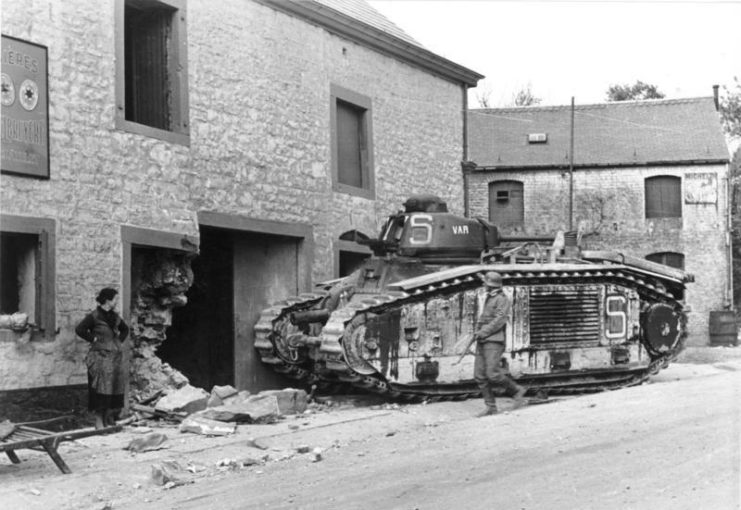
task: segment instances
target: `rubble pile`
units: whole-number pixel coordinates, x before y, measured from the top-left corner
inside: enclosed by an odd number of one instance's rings
[[[239,391],[230,386],[215,386],[210,394],[204,390],[188,384],[178,389],[169,391],[150,406],[136,404],[132,405],[132,410],[143,417],[168,419],[180,422],[180,431],[207,435],[227,435],[235,432],[237,424],[247,423],[252,424],[262,424],[273,423],[283,416],[304,413],[308,405],[308,396],[304,390],[289,388],[278,390],[266,390],[254,395],[247,391]]]
[[[164,249],[138,251],[132,261],[132,273],[134,280],[132,284],[131,335],[133,347],[130,365],[131,387],[131,397],[138,402],[150,400],[159,393],[173,389],[178,389],[188,384],[188,378],[156,356],[156,349],[166,340],[166,328],[172,324],[172,310],[187,304],[186,292],[193,283],[194,277],[191,265],[194,254]]]

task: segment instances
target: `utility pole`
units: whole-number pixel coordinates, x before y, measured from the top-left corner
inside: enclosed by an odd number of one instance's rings
[[[574,163],[574,112],[575,108],[574,103],[574,98],[572,95],[571,100],[571,115],[570,138],[569,165],[569,218],[569,231],[573,233],[573,214],[574,206],[573,202],[574,196],[573,167]]]

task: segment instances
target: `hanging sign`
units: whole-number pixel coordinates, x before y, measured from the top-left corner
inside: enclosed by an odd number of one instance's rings
[[[1,46],[2,53],[0,95],[1,104],[0,165],[2,172],[44,178],[49,178],[48,100],[47,73],[47,47],[3,35]]]

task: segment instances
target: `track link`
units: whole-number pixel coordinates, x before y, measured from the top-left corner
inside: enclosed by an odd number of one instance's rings
[[[289,345],[287,331],[292,328],[289,318],[291,313],[298,311],[305,311],[316,307],[327,297],[328,293],[324,291],[309,293],[304,293],[273,304],[270,308],[263,310],[254,328],[255,334],[254,345],[260,356],[262,362],[269,366],[275,371],[298,381],[312,384],[320,378],[312,369],[312,363],[301,350]]]

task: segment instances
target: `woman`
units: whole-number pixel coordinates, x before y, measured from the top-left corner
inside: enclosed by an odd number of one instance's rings
[[[129,334],[129,328],[115,311],[118,300],[118,292],[111,288],[103,288],[96,298],[99,306],[84,318],[76,327],[76,334],[92,345],[85,361],[88,368],[89,410],[95,413],[96,428],[114,425],[119,412],[123,407],[125,376],[123,362],[122,344]]]

